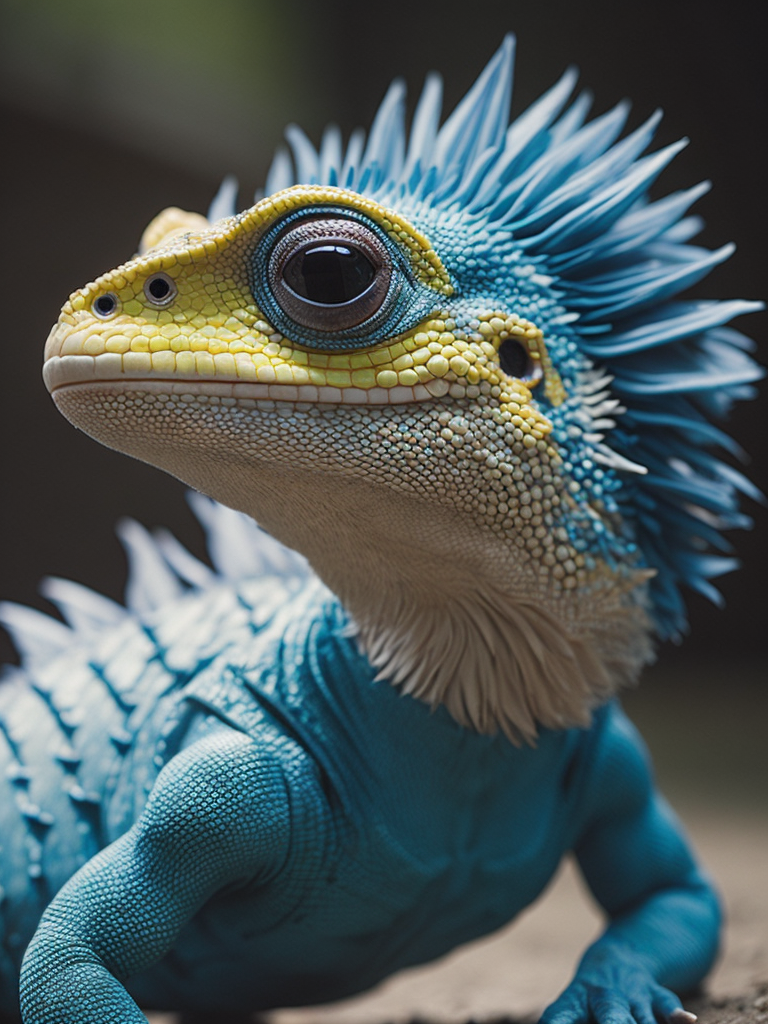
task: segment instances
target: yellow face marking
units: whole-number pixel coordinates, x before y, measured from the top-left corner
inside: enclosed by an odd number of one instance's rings
[[[418,401],[440,396],[471,397],[477,388],[492,393],[509,414],[522,420],[520,427],[535,443],[551,431],[550,422],[531,405],[531,384],[509,378],[499,367],[498,349],[508,337],[523,342],[533,363],[541,367],[546,396],[557,404],[566,396],[537,326],[513,314],[493,311],[479,315],[477,331],[460,328],[448,308],[408,332],[358,351],[319,352],[302,347],[277,331],[254,304],[247,275],[250,253],[277,218],[296,208],[332,203],[364,213],[390,235],[411,260],[415,275],[447,299],[453,290],[447,271],[427,239],[399,215],[358,194],[331,187],[297,186],[261,201],[249,211],[199,231],[200,217],[167,210],[148,227],[144,241],[157,246],[75,293],[66,304],[47,344],[47,380],[51,388],[76,381],[81,368],[85,379],[118,379],[122,377],[177,381],[189,380],[298,388],[297,400],[332,400],[386,402]],[[163,305],[152,302],[149,284],[160,275],[177,290],[173,300]],[[79,360],[60,377],[55,357],[89,357],[93,365]],[[114,298],[114,312],[102,316],[97,301],[106,295]]]

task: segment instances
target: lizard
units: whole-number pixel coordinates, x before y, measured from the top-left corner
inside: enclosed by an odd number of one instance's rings
[[[254,205],[238,213],[235,182],[226,179],[207,216],[167,209],[147,227],[137,256],[72,294],[45,344],[44,379],[59,410],[76,426],[111,447],[160,467],[195,488],[194,508],[207,526],[214,572],[167,535],[153,539],[134,522],[121,529],[132,562],[126,609],[67,580],[46,584],[68,624],[7,604],[2,615],[25,658],[0,684],[0,754],[5,782],[0,808],[0,1012],[28,1023],[145,1022],[141,1008],[243,1012],[339,999],[499,927],[536,899],[570,850],[608,920],[563,993],[544,1011],[544,1024],[691,1021],[679,998],[703,979],[718,952],[719,898],[653,780],[647,752],[614,696],[653,658],[655,637],[678,637],[685,630],[684,584],[716,597],[711,579],[733,567],[720,531],[749,525],[738,501],[754,488],[711,450],[739,451],[715,422],[762,375],[730,321],[760,304],[679,299],[678,294],[731,254],[689,245],[701,223],[687,213],[706,185],[651,200],[649,189],[681,144],[646,155],[659,115],[623,137],[626,104],[590,121],[572,71],[509,124],[514,45],[508,36],[469,92],[441,126],[441,79],[429,75],[407,133],[403,82],[392,83],[367,136],[327,129],[318,148],[292,126]]]

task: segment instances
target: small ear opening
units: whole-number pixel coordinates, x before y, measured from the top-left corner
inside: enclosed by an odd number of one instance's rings
[[[179,235],[190,232],[198,233],[210,227],[209,220],[200,214],[185,211],[175,207],[165,209],[152,220],[143,233],[139,242],[138,255],[143,255],[149,250],[159,247]]]

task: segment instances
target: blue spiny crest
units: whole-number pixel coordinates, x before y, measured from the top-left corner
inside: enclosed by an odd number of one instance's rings
[[[679,586],[684,583],[717,602],[720,596],[710,580],[737,566],[721,530],[749,527],[751,521],[739,511],[739,495],[761,496],[744,476],[712,455],[713,445],[739,457],[739,446],[710,421],[724,416],[735,399],[750,398],[762,371],[750,357],[751,340],[725,325],[736,316],[763,308],[757,302],[684,300],[675,298],[732,253],[732,245],[711,252],[688,242],[703,226],[687,209],[709,188],[707,183],[652,201],[648,193],[657,176],[684,145],[682,141],[645,156],[660,118],[658,112],[633,132],[619,139],[629,111],[626,102],[588,122],[589,95],[584,92],[567,105],[577,78],[573,68],[526,111],[509,124],[515,39],[509,35],[469,92],[440,128],[441,79],[428,76],[408,133],[405,127],[405,85],[393,81],[368,133],[353,132],[345,149],[337,126],[327,127],[318,152],[298,126],[286,129],[290,151],[280,148],[267,177],[266,195],[299,183],[337,185],[364,193],[405,213],[431,237],[468,302],[484,299],[482,308],[508,306],[540,325],[560,375],[593,419],[594,457],[592,473],[607,481],[603,487],[591,482],[591,495],[618,509],[634,535],[645,563],[658,572],[650,585],[657,627],[661,637],[678,637],[687,624]],[[233,214],[237,186],[228,178],[210,210],[211,220]],[[490,258],[500,270],[494,291],[477,268]],[[552,409],[557,441],[569,451],[568,430]],[[610,449],[601,442],[604,430],[610,430]],[[482,258],[466,260],[471,248]]]

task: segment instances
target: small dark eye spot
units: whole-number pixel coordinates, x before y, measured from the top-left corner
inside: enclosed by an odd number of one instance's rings
[[[115,293],[108,292],[98,296],[93,300],[91,308],[94,315],[102,319],[107,319],[116,313],[119,304]]]
[[[499,360],[501,368],[508,376],[531,383],[536,383],[542,376],[541,366],[538,360],[533,360],[529,351],[524,343],[514,338],[509,338],[501,343],[499,350]]]
[[[144,292],[147,299],[152,305],[162,307],[169,305],[173,300],[177,293],[177,288],[175,282],[166,274],[159,272],[149,277],[144,284]]]

